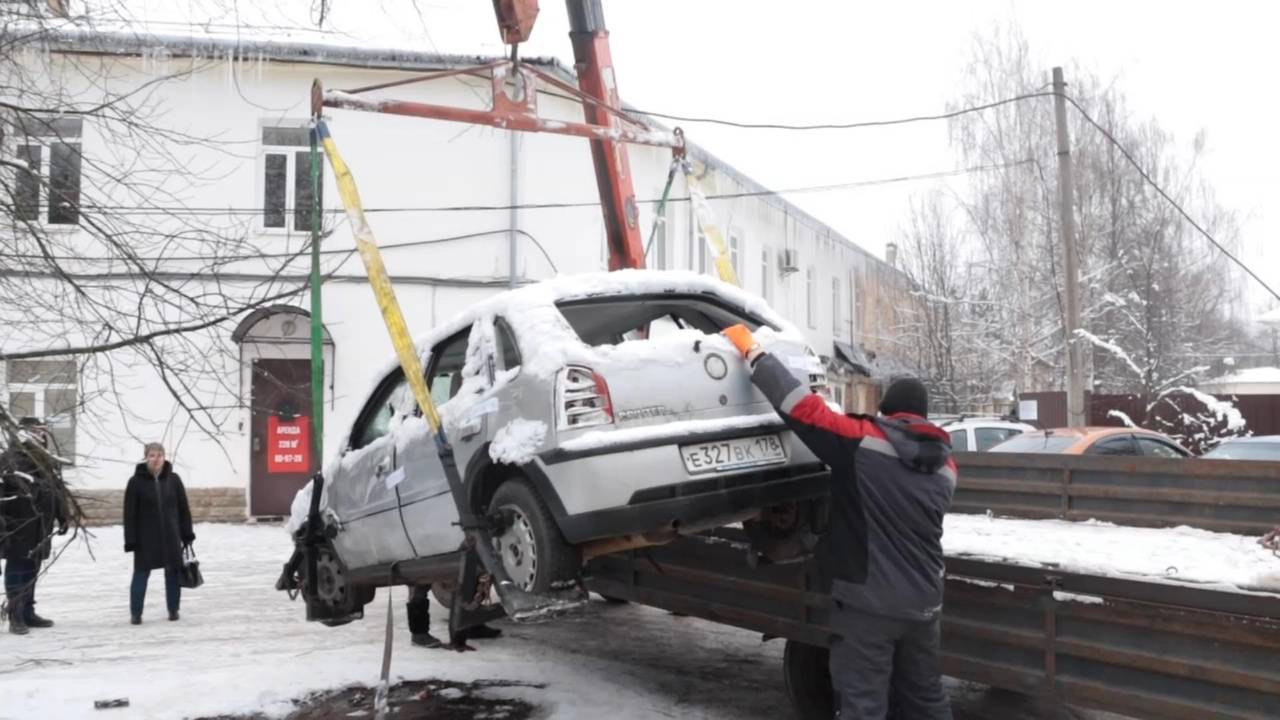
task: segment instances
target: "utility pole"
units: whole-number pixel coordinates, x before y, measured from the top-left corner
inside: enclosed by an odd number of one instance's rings
[[[1068,423],[1069,427],[1084,427],[1087,423],[1085,414],[1083,364],[1076,335],[1080,325],[1079,270],[1076,250],[1073,211],[1073,172],[1066,114],[1065,83],[1061,66],[1052,69],[1053,92],[1055,99],[1061,239],[1064,261],[1065,309],[1064,330],[1067,352],[1067,401]]]

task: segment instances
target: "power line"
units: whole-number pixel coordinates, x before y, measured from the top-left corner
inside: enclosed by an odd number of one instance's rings
[[[1153,179],[1122,143],[1100,124],[1073,98],[1064,94],[1064,99],[1074,107],[1088,123],[1104,136],[1138,172],[1141,177],[1162,197],[1193,227],[1224,255],[1257,282],[1276,299],[1280,299],[1280,295],[1273,289],[1258,275],[1217,240],[1203,227],[1172,197]]]
[[[762,129],[796,131],[839,130],[890,126],[949,119],[1035,98],[1052,97],[1053,92],[1033,92],[1007,98],[980,105],[967,107],[941,113],[880,120],[833,123],[803,124],[747,122],[708,117],[685,116],[630,108],[617,112],[622,115],[638,115],[680,122],[711,124],[744,129]],[[540,91],[540,93],[581,103],[582,99],[547,91]],[[587,100],[594,104],[601,104],[597,101]]]
[[[825,192],[943,178],[1010,168],[1035,163],[1032,158],[1004,163],[973,166],[951,170],[840,183],[732,193],[708,194],[707,199],[731,199]],[[365,214],[424,212],[475,212],[525,210],[590,208],[601,205],[598,201],[529,203],[510,205],[471,205],[364,208]],[[133,214],[227,216],[244,216],[264,213],[268,209],[261,207],[194,207],[166,208],[153,206],[99,205],[82,205],[82,210],[105,212],[129,212]],[[691,201],[688,196],[667,198],[667,203]],[[345,213],[343,209],[331,208],[321,211],[327,214],[340,215]],[[637,204],[659,204],[660,198],[638,200]],[[283,213],[292,214],[297,208],[283,207]]]
[[[513,232],[527,239],[537,247],[555,274],[559,274],[558,269],[545,247],[531,234],[523,230],[501,229],[431,239],[383,244],[378,247],[383,250],[431,245],[497,235],[508,235]],[[304,254],[309,245],[292,252],[266,252],[225,255],[181,255],[139,256],[133,259],[141,261],[161,261],[165,262],[200,261],[219,263],[261,259],[298,258]],[[121,256],[50,256],[0,252],[0,258],[36,260],[105,262],[121,259]],[[340,255],[349,256],[359,251],[355,248],[320,249],[320,255]]]

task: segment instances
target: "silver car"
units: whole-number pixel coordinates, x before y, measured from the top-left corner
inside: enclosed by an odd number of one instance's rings
[[[577,577],[585,558],[649,544],[758,516],[762,510],[825,495],[826,469],[788,430],[750,380],[748,367],[719,331],[738,322],[748,324],[769,351],[781,357],[802,380],[818,391],[826,384],[820,363],[799,332],[758,298],[714,279],[683,272],[626,271],[568,277],[509,291],[477,305],[418,342],[431,393],[440,409],[466,491],[469,513],[504,517],[494,543],[515,584],[538,593]],[[438,582],[454,573],[465,535],[432,438],[398,365],[388,368],[357,415],[339,454],[324,469],[327,482],[320,504],[325,544],[317,565],[317,589],[307,597],[310,617],[350,619],[394,569],[400,582]],[[310,486],[295,499],[290,528],[299,531],[308,514]]]

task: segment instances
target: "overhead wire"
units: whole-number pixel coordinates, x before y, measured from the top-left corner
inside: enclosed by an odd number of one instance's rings
[[[976,166],[917,174],[829,184],[705,195],[708,200],[729,199],[823,192],[942,178],[1010,168],[1035,163],[1034,159],[1024,159],[1003,163]],[[600,200],[590,201],[531,203],[492,205],[413,206],[365,208],[365,214],[384,213],[431,212],[471,212],[525,210],[590,208],[600,206]],[[187,207],[166,209],[153,206],[87,205],[84,209],[104,212],[117,211],[147,211],[151,214],[167,215],[245,216],[266,212],[264,207]],[[660,198],[636,200],[637,204],[655,204],[662,202]],[[689,196],[668,198],[667,202],[690,202]],[[331,208],[322,211],[327,214],[343,215],[344,210]],[[286,207],[282,210],[287,214],[293,213],[295,208]]]
[[[1123,157],[1134,167],[1145,182],[1173,207],[1175,211],[1227,258],[1257,282],[1272,296],[1280,301],[1280,295],[1256,273],[1221,243],[1199,223],[1171,196],[1163,188],[1146,170],[1120,141],[1098,122],[1072,97],[1064,93],[1062,98],[1079,112],[1083,118],[1120,152]]]

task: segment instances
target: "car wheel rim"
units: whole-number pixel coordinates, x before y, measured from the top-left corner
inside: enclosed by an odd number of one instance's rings
[[[525,515],[518,509],[512,506],[502,506],[501,510],[509,514],[511,521],[501,534],[494,537],[494,545],[503,562],[504,567],[514,584],[521,589],[528,591],[533,588],[537,576],[538,562],[536,542],[531,525]]]

